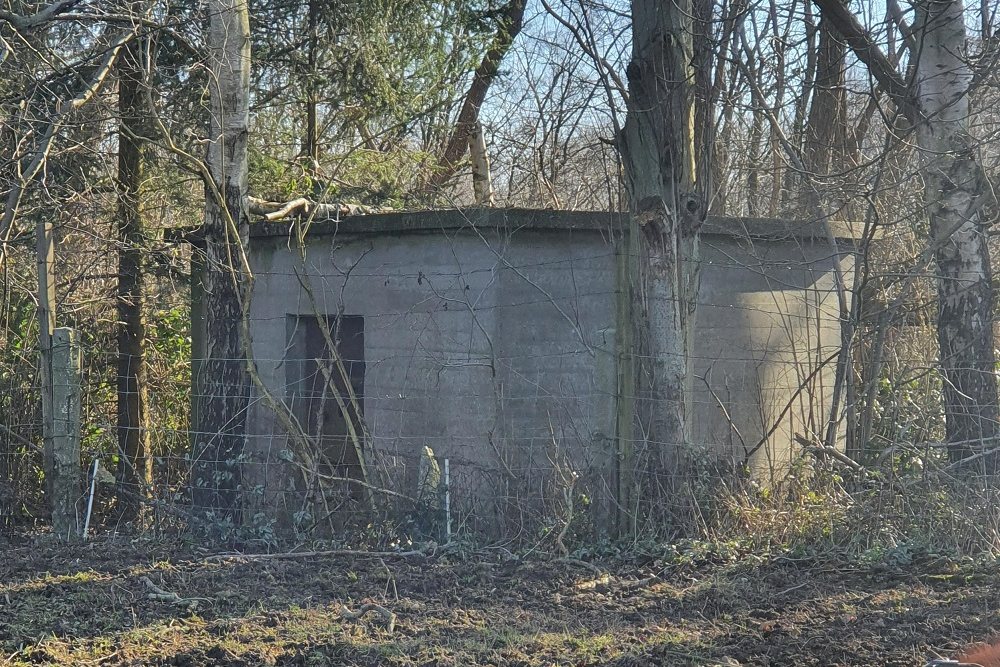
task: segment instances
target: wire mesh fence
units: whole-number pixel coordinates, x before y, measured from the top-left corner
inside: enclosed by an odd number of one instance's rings
[[[263,227],[250,242],[254,286],[248,306],[248,358],[220,359],[208,355],[197,291],[178,289],[159,305],[147,346],[142,424],[122,427],[115,407],[120,397],[117,351],[96,341],[84,346],[81,467],[89,473],[77,504],[81,526],[89,513],[94,530],[207,531],[222,539],[266,542],[281,539],[454,539],[460,535],[567,550],[574,544],[643,534],[833,532],[836,527],[867,539],[901,539],[916,527],[935,527],[959,539],[995,542],[994,492],[982,467],[954,467],[943,441],[941,387],[931,328],[900,317],[874,319],[864,302],[847,339],[836,271],[855,271],[855,248],[846,242],[836,251],[806,228],[768,232],[738,228],[705,234],[686,403],[691,416],[688,442],[663,442],[650,432],[650,415],[661,407],[650,394],[649,359],[640,323],[649,298],[639,289],[641,268],[620,229],[595,213],[585,225],[519,219],[517,224],[413,225],[413,217],[377,222],[372,230],[332,224],[314,227],[302,246],[286,228]],[[0,514],[8,531],[42,527],[47,522],[37,378],[30,353],[4,373]],[[240,394],[244,408],[227,417],[239,439],[205,428],[198,408],[209,398]],[[121,428],[139,428],[145,448],[140,462],[119,450]],[[219,384],[204,370],[230,364],[244,377],[242,385]],[[846,359],[848,391],[835,401],[838,368]],[[138,519],[122,517],[125,497],[142,500]],[[877,339],[891,351],[877,368],[870,362]]]

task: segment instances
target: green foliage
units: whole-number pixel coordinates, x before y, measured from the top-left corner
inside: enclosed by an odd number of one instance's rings
[[[258,146],[252,145],[248,152],[249,183],[250,191],[265,199],[277,201],[283,201],[310,193],[313,185],[306,176],[301,168],[293,167],[287,163],[275,158]]]
[[[922,373],[917,377],[902,381],[894,381],[887,366],[878,382],[878,390],[874,407],[875,433],[881,442],[892,444],[903,442],[921,442],[941,440],[944,432],[943,387],[941,376],[937,373]]]
[[[188,426],[190,410],[190,370],[191,350],[190,317],[189,309],[183,306],[176,305],[171,307],[154,311],[148,321],[146,329],[148,366],[156,371],[149,380],[150,390],[156,401],[148,401],[149,420],[157,426],[156,431],[164,436],[156,450],[161,454],[179,455],[188,449],[189,443],[185,432]]]
[[[427,152],[400,148],[386,151],[358,150],[345,157],[341,164],[343,185],[332,189],[333,197],[347,201],[359,201],[367,204],[392,208],[404,207],[410,194],[419,182],[431,157]]]
[[[401,206],[425,177],[451,128],[450,113],[464,92],[465,79],[479,62],[496,28],[491,0],[467,0],[445,4],[423,0],[374,0],[314,4],[315,38],[311,32],[308,1],[260,0],[252,9],[254,42],[256,103],[251,151],[251,193],[279,200],[302,196],[383,206]],[[320,174],[314,183],[305,150],[307,106],[315,100],[320,149]]]

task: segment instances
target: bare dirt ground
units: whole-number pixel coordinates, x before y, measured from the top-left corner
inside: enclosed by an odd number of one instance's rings
[[[645,558],[596,563],[603,575],[577,562],[503,559],[488,551],[465,556],[401,557],[331,556],[286,560],[206,560],[206,550],[157,542],[104,541],[67,547],[39,539],[0,547],[0,664],[123,665],[377,665],[618,666],[739,664],[746,665],[918,665],[1000,630],[1000,570],[931,557],[905,566],[858,567],[827,560],[782,557],[732,563],[674,562]],[[366,603],[381,605],[397,616],[391,633],[377,612],[355,619],[343,613],[343,604],[357,613]]]

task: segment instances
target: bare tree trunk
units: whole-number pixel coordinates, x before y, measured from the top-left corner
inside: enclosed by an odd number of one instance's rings
[[[469,140],[479,119],[479,111],[491,86],[499,73],[499,69],[502,61],[522,27],[526,0],[510,0],[503,8],[496,35],[493,43],[475,72],[461,109],[455,126],[442,155],[439,169],[431,176],[430,185],[438,187],[449,181],[456,171],[469,146]]]
[[[117,307],[118,319],[117,420],[119,463],[117,474],[118,496],[121,518],[127,522],[137,518],[140,508],[140,500],[151,483],[152,475],[145,424],[144,386],[144,367],[143,278],[142,269],[143,235],[139,198],[142,176],[141,146],[135,137],[141,135],[143,69],[140,64],[142,45],[137,39],[127,45],[118,62],[117,69],[119,87],[118,100],[120,119],[118,162],[118,268]]]
[[[787,65],[790,46],[791,15],[783,23],[779,21],[779,13],[776,0],[769,0],[768,22],[775,42],[775,48],[773,52],[775,77],[773,107],[776,110],[784,107],[787,90]],[[780,138],[775,128],[771,126],[769,134],[772,168],[772,184],[768,213],[770,217],[778,216],[787,201],[788,191],[785,187],[785,159]]]
[[[735,41],[737,23],[744,20],[746,0],[723,0],[719,11],[720,19],[712,15],[715,4],[710,0],[693,0],[694,10],[693,60],[695,96],[695,142],[697,169],[696,180],[704,197],[706,208],[713,214],[721,215],[725,211],[727,191],[726,175],[729,157],[726,141],[719,139],[716,112],[727,83],[726,65],[730,62]],[[732,120],[733,105],[727,95],[722,116],[726,124],[723,139],[731,133],[731,126],[727,123]],[[718,22],[720,29],[714,29]]]
[[[816,85],[817,56],[819,49],[817,45],[817,37],[820,28],[814,20],[811,1],[807,0],[804,4],[804,19],[805,41],[804,45],[806,58],[802,78],[802,91],[795,105],[795,111],[791,131],[791,136],[797,141],[804,135],[807,113]]]
[[[834,170],[841,168],[846,146],[847,129],[846,84],[846,46],[830,19],[823,17],[819,23],[819,39],[816,58],[816,73],[812,101],[804,130],[803,151],[803,162],[808,174],[801,174],[799,211],[808,216],[820,215],[821,200],[817,188],[820,184],[814,177],[826,177]]]
[[[782,150],[778,135],[772,127],[769,134],[769,139],[772,168],[772,172],[771,191],[769,200],[768,215],[775,218],[780,212],[783,196],[783,173],[784,159]],[[779,108],[776,103],[776,108]]]
[[[713,96],[713,69],[714,43],[713,0],[692,0],[693,11],[692,64],[694,79],[694,148],[698,151],[696,180],[703,186],[709,201],[714,199],[712,195],[717,184],[713,182],[713,167],[716,163],[715,126],[715,106]],[[720,68],[725,62],[721,57],[716,65]]]
[[[690,337],[697,289],[698,233],[704,217],[704,204],[696,189],[696,156],[694,142],[694,89],[692,71],[692,0],[665,3],[658,0],[634,0],[632,4],[633,36],[632,58],[628,67],[629,99],[627,117],[620,144],[632,216],[632,233],[642,236],[648,271],[646,287],[652,373],[650,435],[658,460],[658,473],[668,473],[682,447],[689,441],[688,416]]]
[[[756,217],[762,215],[762,202],[760,182],[761,165],[763,149],[761,145],[763,132],[763,114],[753,114],[753,119],[748,140],[748,159],[746,165],[747,176],[746,183],[747,212],[750,217]]]
[[[846,45],[829,18],[822,16],[818,26],[819,37],[815,58],[815,74],[811,104],[802,135],[802,173],[797,174],[797,206],[796,215],[815,220],[824,220],[842,210],[840,203],[831,201],[829,175],[842,169],[845,160],[847,139]],[[852,367],[852,343],[854,332],[852,309],[847,298],[847,287],[839,258],[835,258],[841,333],[841,350],[837,363],[830,401],[829,416],[823,442],[829,447],[836,446],[841,424],[842,397],[850,392],[849,374]],[[848,455],[857,455],[856,447],[848,446]],[[848,415],[853,414],[852,405],[846,405]]]
[[[938,272],[938,337],[945,384],[945,406],[947,438],[953,444],[949,454],[956,460],[967,457],[972,450],[969,443],[995,439],[998,434],[998,398],[994,347],[992,273],[985,234],[983,209],[989,188],[968,126],[972,72],[963,58],[967,51],[967,37],[962,0],[919,0],[918,11],[915,93],[864,28],[839,0],[815,0],[878,82],[915,127],[921,155],[925,197]],[[988,472],[996,472],[996,457],[988,463]]]
[[[242,324],[250,277],[243,252],[248,239],[248,170],[247,161],[250,60],[249,16],[246,0],[210,0],[209,5],[209,63],[212,74],[210,127],[207,164],[213,181],[207,185],[205,224],[204,318],[205,359],[200,363],[198,383],[199,401],[193,488],[194,506],[202,513],[239,521],[238,492],[240,481],[239,458],[244,449],[249,388]]]
[[[305,139],[303,147],[303,154],[307,162],[306,171],[314,181],[318,178],[319,162],[318,101],[319,96],[317,79],[319,75],[318,68],[318,40],[319,0],[309,0],[308,9],[308,65],[306,98],[306,118]],[[312,183],[315,193],[316,183]]]
[[[492,183],[490,162],[484,134],[481,124],[477,121],[473,133],[470,137],[469,147],[472,166],[472,173],[474,196],[477,205],[494,206],[494,193]]]
[[[919,114],[916,130],[923,163],[922,167],[932,241],[941,242],[935,255],[939,273],[938,290],[939,305],[938,328],[941,361],[945,377],[946,425],[949,442],[962,443],[951,448],[952,458],[959,459],[971,454],[970,441],[990,440],[997,436],[998,404],[993,329],[993,302],[992,273],[982,211],[989,185],[976,155],[975,142],[969,131],[971,69],[964,60],[967,40],[963,6],[961,0],[922,0],[919,4],[917,82],[916,105]]]

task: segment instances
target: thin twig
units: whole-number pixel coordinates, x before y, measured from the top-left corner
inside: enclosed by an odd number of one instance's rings
[[[202,562],[216,562],[226,560],[279,560],[328,557],[351,556],[373,558],[381,558],[394,557],[398,558],[421,557],[426,558],[432,556],[437,547],[429,549],[422,549],[399,552],[387,551],[370,551],[343,549],[296,552],[285,552],[265,554],[243,554],[239,553],[217,554],[204,558]]]

